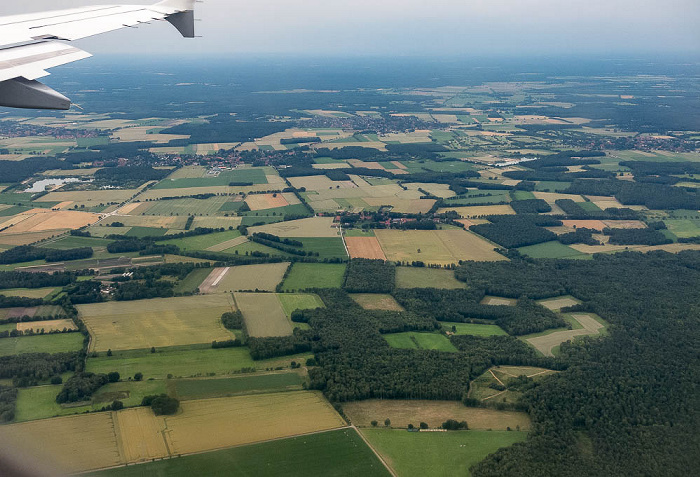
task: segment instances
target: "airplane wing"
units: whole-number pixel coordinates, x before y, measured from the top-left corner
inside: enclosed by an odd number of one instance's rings
[[[89,53],[64,43],[127,27],[134,27],[154,21],[167,20],[186,38],[194,38],[194,0],[165,0],[153,5],[105,5],[33,14],[0,17],[0,106],[35,109],[55,109],[66,110],[70,108],[71,100],[36,80],[49,74],[47,69],[90,57]]]

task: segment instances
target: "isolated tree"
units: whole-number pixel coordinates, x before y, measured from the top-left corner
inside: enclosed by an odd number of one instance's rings
[[[113,354],[111,349],[108,349],[107,354],[108,357],[111,357]]]
[[[427,429],[429,428],[428,424],[424,422],[420,422],[419,426],[421,430],[422,429]]]
[[[109,382],[114,383],[119,381],[120,379],[120,374],[117,372],[111,372],[109,373],[108,374],[108,378]]]
[[[141,372],[137,372],[136,374],[135,372],[134,379],[136,381],[142,381],[143,377],[143,374]]]
[[[372,420],[371,423],[372,427],[377,427],[378,423],[378,421],[374,420]]]
[[[384,423],[385,427],[389,427],[391,424],[391,423],[390,419],[386,418],[388,419],[385,419]]]

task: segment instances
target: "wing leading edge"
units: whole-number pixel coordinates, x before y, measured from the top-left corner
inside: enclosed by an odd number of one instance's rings
[[[63,43],[123,28],[136,26],[158,20],[167,20],[186,38],[194,38],[194,0],[166,0],[150,6],[126,5],[108,5],[0,18],[0,106],[19,108],[68,110],[71,104],[69,99],[36,80],[48,75],[47,69],[90,57],[89,53]]]

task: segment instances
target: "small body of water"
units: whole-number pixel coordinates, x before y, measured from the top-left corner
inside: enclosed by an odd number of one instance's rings
[[[24,192],[33,193],[37,193],[44,192],[48,186],[57,186],[62,185],[68,183],[78,182],[81,180],[78,178],[61,178],[59,179],[46,179],[40,180],[34,183],[31,188],[26,189]]]

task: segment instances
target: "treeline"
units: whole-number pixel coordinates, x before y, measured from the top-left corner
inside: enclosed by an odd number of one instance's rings
[[[631,252],[609,255],[599,254],[589,261],[545,260],[486,264],[471,263],[460,269],[457,275],[471,284],[489,284],[493,291],[506,290],[512,295],[526,293],[534,287],[547,295],[559,294],[562,288],[582,300],[587,309],[603,317],[611,325],[609,337],[602,339],[585,339],[561,346],[561,359],[569,366],[566,370],[539,382],[537,386],[525,393],[523,404],[528,408],[534,424],[527,441],[498,451],[470,470],[475,477],[511,475],[605,476],[662,475],[693,475],[698,467],[696,455],[700,441],[696,384],[699,380],[697,346],[700,334],[700,253],[687,251],[676,254],[657,252],[643,254]]]
[[[558,236],[558,241],[564,245],[579,244],[591,245],[593,246],[597,245],[601,245],[600,242],[593,237],[593,234],[598,232],[596,230],[585,228],[578,228],[573,232],[565,233]]]
[[[390,293],[393,289],[395,285],[395,266],[387,263],[381,260],[353,259],[349,263],[345,273],[344,288],[347,291],[353,293]]]
[[[539,332],[554,328],[568,327],[567,323],[556,314],[523,295],[518,300],[515,306],[493,305],[486,305],[480,303],[487,294],[485,287],[471,286],[469,290],[447,290],[430,288],[400,289],[394,292],[395,299],[406,309],[420,315],[431,317],[438,321],[463,323],[478,322],[490,322],[499,326],[512,335],[522,335]]]
[[[0,379],[8,379],[12,380],[15,387],[22,387],[35,386],[40,382],[49,380],[52,377],[71,371],[75,371],[78,364],[80,353],[76,352],[69,353],[59,353],[55,354],[41,353],[30,353],[0,357]]]
[[[653,246],[673,243],[673,240],[667,237],[660,231],[647,228],[624,229],[614,228],[605,228],[602,232],[610,237],[609,243],[616,245],[648,245]]]
[[[516,200],[512,201],[509,205],[514,209],[516,213],[521,214],[529,214],[546,213],[551,212],[552,208],[547,202],[542,199],[527,199],[525,200]]]
[[[506,248],[514,248],[536,244],[556,240],[558,235],[542,227],[544,226],[558,226],[563,223],[558,219],[547,216],[531,215],[520,214],[516,215],[491,216],[487,217],[491,223],[470,226],[470,230]]]
[[[570,219],[577,220],[638,220],[640,217],[639,213],[629,208],[609,208],[603,211],[591,211],[583,208],[580,203],[576,202],[571,199],[557,199],[555,202],[566,214]]]
[[[18,246],[0,253],[0,263],[5,264],[11,264],[41,260],[45,260],[48,262],[53,262],[77,260],[89,258],[93,257],[93,249],[90,247],[85,247],[70,249],[51,249],[35,247],[30,245]]]
[[[34,288],[57,287],[65,286],[72,283],[76,280],[76,274],[69,272],[56,272],[52,273],[36,272],[5,271],[0,273],[0,289],[27,288]]]
[[[597,195],[613,196],[624,205],[643,205],[652,210],[661,210],[668,209],[672,210],[681,209],[696,210],[700,209],[700,197],[696,190],[692,191],[683,188],[660,184],[611,180],[581,180],[573,182],[564,192],[570,194]]]
[[[14,420],[15,416],[15,406],[18,394],[18,389],[9,386],[0,385],[0,422],[10,422]]]
[[[92,397],[93,393],[106,384],[111,381],[106,374],[98,374],[81,372],[73,375],[65,382],[62,389],[58,394],[54,400],[59,404],[80,402],[88,400]],[[117,372],[115,381],[119,381],[119,376]]]

